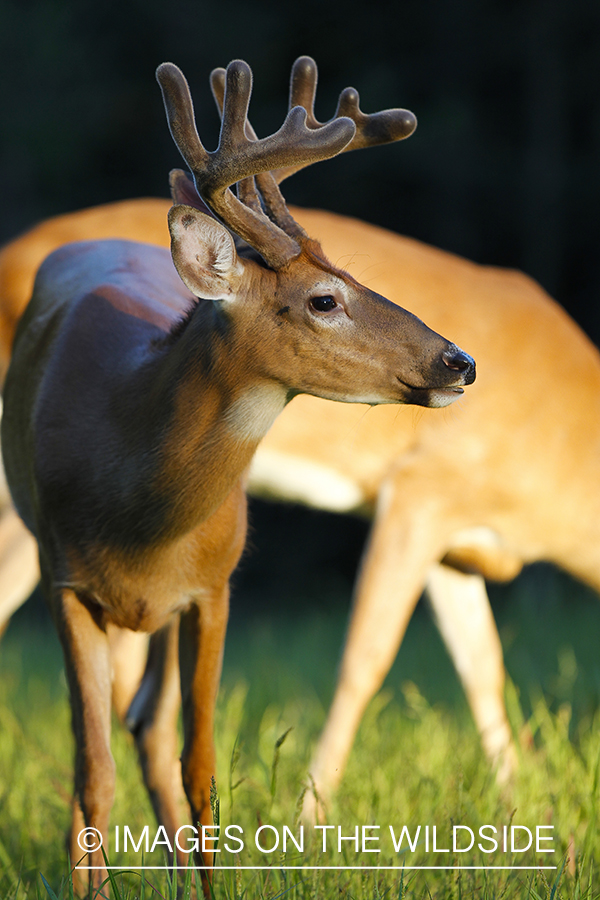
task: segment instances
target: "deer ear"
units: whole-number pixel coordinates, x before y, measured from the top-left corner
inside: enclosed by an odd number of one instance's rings
[[[184,283],[195,296],[205,299],[215,300],[232,298],[236,294],[243,271],[243,265],[237,254],[233,238],[227,229],[214,219],[189,206],[177,205],[170,209],[168,218],[171,237],[171,249],[173,261],[179,275]]]
[[[172,200],[174,204],[184,204],[192,207],[210,215],[210,211],[198,193],[192,178],[188,173],[181,169],[172,169],[169,174],[169,183]]]

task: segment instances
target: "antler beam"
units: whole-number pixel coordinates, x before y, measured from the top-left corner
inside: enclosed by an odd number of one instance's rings
[[[408,110],[400,108],[393,108],[370,114],[360,111],[358,90],[348,87],[341,92],[335,114],[331,122],[342,117],[351,119],[356,127],[354,137],[347,143],[342,152],[390,143],[409,137],[417,128],[417,120],[414,114]],[[314,108],[318,79],[318,70],[315,62],[310,56],[302,56],[296,60],[292,68],[290,84],[289,110],[299,106],[307,112],[306,124],[309,129],[318,130],[324,126],[315,117]],[[220,112],[222,112],[225,87],[225,69],[215,69],[211,74],[211,87]],[[280,168],[272,173],[278,184],[308,164],[304,163]],[[246,132],[254,134],[248,122]]]
[[[171,63],[164,63],[157,69],[157,78],[161,87],[171,134],[183,157],[193,173],[198,192],[214,214],[258,251],[273,268],[280,268],[300,253],[300,245],[296,239],[302,235],[297,226],[289,233],[262,213],[257,204],[247,205],[236,198],[229,188],[235,183],[282,167],[296,169],[338,154],[354,138],[355,126],[350,118],[340,117],[317,129],[306,127],[306,110],[301,107],[291,108],[279,132],[260,141],[246,134],[247,113],[252,86],[252,72],[245,62],[236,59],[226,69],[221,131],[218,148],[213,152],[206,151],[197,133],[192,102],[187,82],[179,69]]]

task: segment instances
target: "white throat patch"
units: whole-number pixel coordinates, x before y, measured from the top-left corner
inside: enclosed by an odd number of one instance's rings
[[[270,384],[250,387],[238,397],[227,410],[225,414],[225,421],[228,428],[239,441],[257,441],[262,439],[285,406],[286,398],[285,389],[278,385]]]

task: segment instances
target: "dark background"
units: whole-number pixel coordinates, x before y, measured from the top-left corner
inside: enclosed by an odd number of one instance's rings
[[[286,199],[355,215],[486,263],[519,267],[535,277],[573,313],[595,339],[600,339],[599,283],[600,117],[600,4],[595,0],[406,0],[394,3],[292,3],[186,0],[0,0],[0,241],[4,241],[41,218],[80,207],[127,197],[166,194],[167,172],[181,161],[168,133],[154,69],[167,58],[181,66],[191,84],[201,134],[210,150],[215,147],[217,117],[208,88],[208,71],[237,56],[247,59],[256,74],[252,119],[261,136],[278,128],[284,116],[290,64],[302,52],[315,56],[321,75],[317,114],[323,121],[333,113],[338,92],[349,83],[359,89],[365,111],[403,105],[415,111],[420,123],[416,134],[403,144],[354,154],[312,168],[286,183]]]
[[[314,167],[285,183],[286,199],[361,217],[482,262],[521,268],[531,274],[565,306],[597,343],[600,339],[599,279],[600,121],[600,5],[597,0],[406,0],[394,3],[291,3],[185,0],[0,0],[0,241],[7,240],[45,216],[127,197],[167,194],[167,171],[182,163],[168,133],[154,69],[167,58],[181,66],[191,84],[200,134],[210,150],[217,144],[217,116],[208,87],[209,70],[238,56],[248,60],[256,76],[251,118],[260,136],[278,129],[285,113],[290,64],[300,53],[316,57],[321,78],[316,115],[324,121],[333,113],[339,91],[350,83],[359,89],[364,111],[399,105],[412,109],[420,119],[417,133],[403,144],[345,156]],[[296,592],[312,570],[321,582],[341,576],[349,585],[364,534],[363,525],[301,510],[291,521],[282,507],[258,507],[253,516],[255,526],[242,572],[250,593],[261,595],[260,560],[268,558],[271,574]]]

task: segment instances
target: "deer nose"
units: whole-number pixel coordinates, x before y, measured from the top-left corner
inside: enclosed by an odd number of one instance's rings
[[[442,359],[444,363],[449,369],[462,373],[464,379],[464,383],[469,384],[475,380],[475,362],[472,357],[463,351],[455,345],[450,345],[442,354]]]

